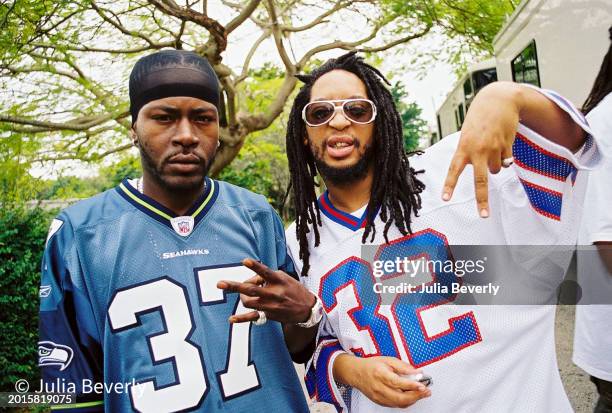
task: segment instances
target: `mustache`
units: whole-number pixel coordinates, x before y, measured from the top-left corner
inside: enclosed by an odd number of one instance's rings
[[[207,158],[197,152],[192,150],[186,151],[182,150],[178,150],[171,153],[165,156],[162,162],[164,164],[166,164],[174,161],[174,158],[178,157],[182,158],[186,157],[195,157],[201,163],[207,163]]]
[[[361,145],[361,143],[359,140],[352,136],[350,136],[353,141],[352,143],[355,149],[359,149]],[[328,145],[328,143],[331,138],[332,137],[329,137],[325,139],[324,140],[321,144],[321,148],[324,152],[325,151]]]

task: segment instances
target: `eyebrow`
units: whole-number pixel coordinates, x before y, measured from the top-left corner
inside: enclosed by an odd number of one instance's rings
[[[158,106],[154,106],[150,109],[153,110],[160,110],[164,111],[168,113],[172,113],[174,114],[179,112],[181,111],[177,108],[173,106],[161,105]],[[215,108],[196,108],[194,109],[189,111],[189,113],[194,114],[198,114],[210,112],[211,113],[216,114],[217,112]]]
[[[349,97],[344,99],[334,99],[316,98],[311,101],[329,101],[338,100],[357,99],[367,99],[367,97],[360,95],[353,95]]]

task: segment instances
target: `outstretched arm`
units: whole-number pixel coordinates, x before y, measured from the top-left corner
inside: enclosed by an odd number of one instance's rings
[[[525,126],[550,140],[575,152],[582,146],[586,137],[584,130],[578,122],[584,123],[584,118],[562,98],[552,100],[535,88],[510,82],[496,82],[485,87],[477,95],[471,105],[461,131],[461,136],[457,149],[451,162],[444,186],[442,197],[445,201],[450,200],[458,179],[467,164],[472,164],[474,169],[474,181],[478,211],[483,218],[489,217],[488,196],[488,172],[495,174],[501,170],[504,159],[511,159],[514,141],[519,122]],[[573,113],[573,118],[563,107]]]

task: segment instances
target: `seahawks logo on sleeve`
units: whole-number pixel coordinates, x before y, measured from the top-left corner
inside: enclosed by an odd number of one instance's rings
[[[59,370],[62,371],[66,369],[71,363],[73,356],[73,351],[70,347],[49,341],[38,342],[39,367],[52,366],[59,366]]]

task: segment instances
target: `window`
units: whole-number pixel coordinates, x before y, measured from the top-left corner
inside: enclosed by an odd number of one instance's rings
[[[438,113],[436,116],[437,121],[438,133],[439,139],[441,139],[443,137],[442,132],[440,117],[440,116]]]
[[[535,40],[532,40],[522,52],[513,59],[511,63],[512,77],[515,82],[524,83],[528,83],[540,87],[540,79],[538,65],[536,45]]]
[[[463,123],[465,118],[464,113],[464,109],[463,104],[459,104],[458,107],[459,121],[459,127],[461,127]]]
[[[460,130],[464,120],[464,108],[462,103],[460,103],[456,108],[454,112],[455,115],[456,127],[457,130]]]
[[[497,81],[497,73],[496,68],[491,68],[475,71],[472,75],[475,93],[476,93],[485,86],[493,82]]]
[[[472,96],[473,92],[472,86],[471,79],[468,77],[464,83],[463,85],[464,95],[466,99],[468,99]]]

